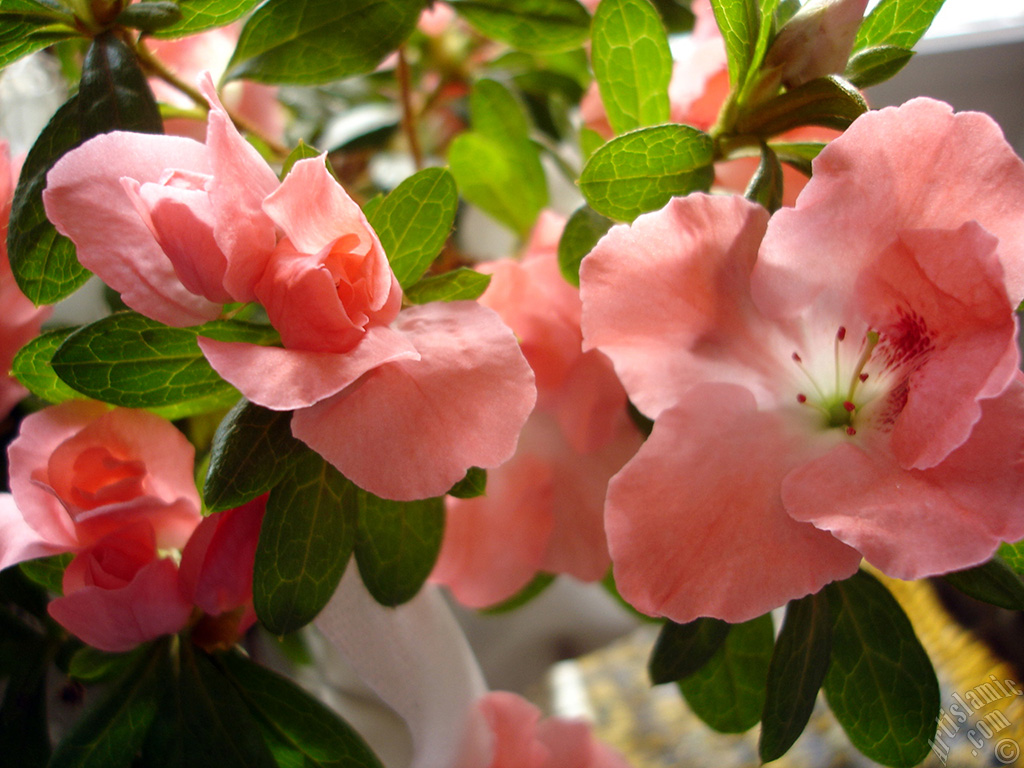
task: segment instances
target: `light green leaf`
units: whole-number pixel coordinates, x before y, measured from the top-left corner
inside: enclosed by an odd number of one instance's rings
[[[301,138],[298,143],[285,160],[279,177],[283,180],[293,168],[296,162],[303,159],[309,159],[317,157],[321,154],[316,148],[306,144]]]
[[[603,215],[619,221],[630,221],[640,214],[661,208],[674,196],[708,188],[713,178],[713,142],[707,134],[686,125],[664,125],[635,131],[613,139],[595,152],[587,162],[581,174],[579,186],[591,208]]]
[[[492,276],[464,267],[459,268],[439,275],[424,278],[406,291],[405,298],[414,305],[437,301],[473,300],[483,294],[490,282]]]
[[[860,50],[852,55],[848,62],[844,77],[855,86],[862,89],[885,81],[891,78],[901,70],[910,60],[915,53],[911,50],[895,46],[878,46]]]
[[[706,665],[678,683],[682,693],[692,710],[712,728],[722,733],[740,733],[752,727],[759,721],[764,704],[767,675],[774,644],[774,638],[771,615],[766,614],[753,620],[732,626],[722,645]]]
[[[181,20],[171,26],[163,28],[156,33],[157,38],[173,38],[182,37],[229,24],[239,19],[258,4],[262,0],[180,0],[179,5],[182,15]]]
[[[271,490],[256,552],[253,588],[255,610],[261,622],[273,633],[281,635],[299,629],[313,619],[327,603],[337,587],[351,554],[355,536],[356,508],[355,487],[317,454],[309,451],[292,463],[281,481]]]
[[[944,0],[882,0],[875,7],[861,25],[853,46],[854,51],[883,45],[911,49],[921,38],[930,26],[943,4]]]
[[[766,137],[775,135],[799,126],[814,125],[843,130],[868,109],[867,104],[861,94],[846,81],[836,76],[829,76],[812,80],[763,103],[737,121],[736,132]]]
[[[450,3],[457,13],[486,36],[505,43],[524,51],[540,53],[564,51],[581,46],[586,40],[589,29],[590,17],[585,8],[574,0],[515,0],[514,5],[505,0],[454,0]]]
[[[560,270],[564,278],[574,286],[579,287],[579,270],[581,262],[614,223],[584,204],[575,210],[568,220],[559,241],[557,255]]]
[[[663,625],[648,662],[649,677],[654,685],[678,681],[694,673],[708,662],[723,644],[731,625],[718,619],[705,616],[683,625],[668,621]]]
[[[782,205],[784,180],[780,161],[772,149],[766,144],[762,144],[760,162],[745,191],[745,197],[760,204],[770,212],[778,210]]]
[[[487,477],[487,471],[479,467],[470,467],[467,471],[466,475],[449,490],[447,495],[457,498],[465,499],[474,498],[485,495],[486,491]]]
[[[33,394],[47,402],[55,404],[74,399],[85,399],[84,395],[65,384],[55,373],[52,366],[53,355],[66,338],[77,329],[73,328],[65,328],[46,332],[35,338],[19,350],[12,362],[12,372],[19,382]]]
[[[1024,540],[1014,543],[1005,542],[1001,544],[998,550],[998,555],[1019,575],[1024,576]]]
[[[244,78],[260,82],[305,85],[319,84],[371,71],[413,31],[426,0],[266,0],[247,21],[227,70],[226,79]]]
[[[769,146],[780,160],[797,169],[809,178],[812,174],[812,162],[826,145],[819,142],[770,142]]]
[[[470,95],[470,114],[474,131],[500,142],[529,140],[530,135],[530,124],[523,107],[509,89],[494,80],[484,78],[475,83]]]
[[[603,0],[598,7],[593,22],[592,66],[609,122],[617,134],[638,128],[669,122],[668,86],[672,71],[672,60],[666,32],[660,16],[648,0]]]
[[[916,766],[929,752],[929,740],[934,736],[940,704],[938,683],[929,658],[902,609],[885,587],[875,578],[862,571],[849,579],[829,585],[827,589],[833,620],[832,652],[831,663],[825,678],[824,689],[830,707],[855,747],[870,759],[897,768]]]
[[[0,0],[0,69],[33,52],[65,39],[81,36],[76,28],[73,16],[59,7],[55,7],[32,0]]]
[[[754,0],[711,0],[714,15],[726,45],[730,85],[734,91],[739,89],[745,81],[753,62],[760,31],[759,6]]]
[[[73,557],[71,553],[63,554],[23,561],[19,565],[21,572],[29,579],[53,594],[59,596],[63,595],[62,581],[64,572]]]

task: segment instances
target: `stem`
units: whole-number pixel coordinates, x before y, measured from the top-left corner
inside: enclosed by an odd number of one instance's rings
[[[405,45],[398,47],[398,62],[396,72],[400,88],[402,108],[402,121],[403,129],[407,137],[415,168],[419,171],[423,166],[422,156],[416,129],[416,121],[412,106],[410,73],[405,54]]]

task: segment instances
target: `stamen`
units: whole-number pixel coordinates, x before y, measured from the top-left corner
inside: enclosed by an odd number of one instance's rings
[[[851,426],[847,426],[845,431],[848,436],[853,436],[857,433],[855,428]]]
[[[855,367],[854,375],[851,379],[850,387],[847,395],[847,399],[852,401],[856,390],[857,384],[866,380],[867,374],[863,374],[863,369],[869,360],[873,351],[879,340],[879,332],[870,330],[865,334],[866,345]]]
[[[855,410],[856,406],[850,401],[848,400],[843,402],[843,406],[845,410],[851,413]]]
[[[837,341],[841,342],[845,339],[846,333],[846,329],[844,326],[840,326],[837,332]]]
[[[792,354],[793,361],[797,363],[799,369],[810,383],[814,389],[819,399],[824,399],[825,395],[815,380],[802,364],[802,358],[795,350]]]
[[[807,399],[806,395],[802,394],[803,393],[798,393],[796,397],[797,401],[802,404],[806,403]]]

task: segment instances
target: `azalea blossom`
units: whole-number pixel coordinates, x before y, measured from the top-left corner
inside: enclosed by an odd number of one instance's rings
[[[262,301],[284,347],[270,347],[200,338],[200,345],[214,369],[253,402],[275,410],[295,410],[291,431],[361,487],[382,497],[405,500],[443,495],[471,466],[494,467],[509,457],[535,398],[533,376],[512,334],[494,313],[473,302],[421,305],[400,312],[402,295],[378,239],[359,208],[330,175],[322,158],[299,160],[283,183],[230,123],[207,74],[200,84],[211,105],[206,145],[182,138],[115,132],[94,139],[64,156],[50,173],[44,199],[48,216],[77,245],[79,260],[119,292],[131,308],[169,325],[193,325],[218,316],[225,301]]]
[[[1014,310],[1024,296],[1024,167],[987,115],[959,113],[936,101],[920,99],[861,117],[814,162],[814,176],[794,207],[769,218],[764,210],[738,197],[689,196],[610,231],[581,265],[585,347],[601,349],[612,359],[632,401],[656,422],[651,437],[608,487],[606,519],[617,584],[625,598],[642,611],[685,622],[704,615],[740,622],[855,573],[862,557],[890,576],[911,580],[985,562],[1001,542],[1024,538],[1024,385],[1018,366]]]
[[[551,212],[543,212],[520,261],[509,259],[482,264],[477,268],[493,278],[479,302],[495,310],[518,336],[524,355],[535,372],[538,392],[537,406],[525,424],[514,457],[488,474],[486,495],[470,499],[448,498],[445,538],[431,579],[448,586],[460,603],[480,608],[513,596],[539,572],[564,573],[588,582],[602,578],[610,565],[602,518],[607,481],[638,450],[641,435],[626,412],[626,396],[607,358],[598,351],[582,352],[579,291],[562,277],[557,262],[557,245],[565,220]]]

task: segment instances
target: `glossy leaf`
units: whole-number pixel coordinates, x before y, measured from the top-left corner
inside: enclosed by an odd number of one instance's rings
[[[395,606],[406,602],[416,595],[433,568],[439,552],[444,530],[445,513],[443,497],[407,502],[385,500],[359,489],[358,494],[359,521],[355,549],[356,559],[363,582],[376,601],[382,605]]]
[[[89,682],[105,681],[117,676],[128,674],[128,670],[139,665],[142,659],[154,652],[153,647],[144,644],[127,653],[115,653],[102,651],[88,646],[84,646],[75,651],[68,664],[68,675],[78,680]]]
[[[443,247],[452,229],[458,202],[458,194],[452,174],[442,168],[428,168],[409,177],[384,198],[374,209],[368,219],[379,238],[395,275],[404,290],[417,283]]]
[[[751,0],[711,0],[714,15],[726,46],[730,84],[734,90],[742,85],[752,64],[760,30],[759,5]]]
[[[305,85],[323,83],[371,71],[412,32],[426,0],[268,0],[257,9],[246,23],[226,72],[227,79],[244,78],[260,82]]]
[[[84,399],[84,395],[70,387],[57,376],[52,367],[52,359],[55,352],[71,333],[78,329],[66,328],[45,332],[31,341],[19,350],[12,362],[12,373],[25,388],[41,399],[54,404],[73,399]]]
[[[824,690],[830,707],[854,746],[870,759],[897,768],[916,766],[929,752],[929,740],[934,736],[940,704],[938,683],[929,658],[901,607],[878,580],[863,571],[846,580],[826,587],[833,619],[832,662],[825,677]]]
[[[420,304],[437,301],[473,300],[482,295],[490,283],[491,277],[464,266],[455,270],[426,278],[409,288],[405,296],[408,301],[414,304]]]
[[[306,449],[290,432],[291,412],[272,411],[242,399],[234,406],[219,424],[213,438],[209,464],[203,489],[204,502],[209,511],[216,512],[237,507],[269,491],[283,478],[285,473]]]
[[[635,131],[612,140],[596,151],[587,162],[580,177],[579,186],[591,208],[603,215],[619,221],[630,221],[640,214],[661,208],[674,196],[708,188],[713,178],[713,142],[707,134],[686,125],[665,125]]]
[[[24,575],[33,582],[41,586],[52,594],[59,596],[63,594],[62,580],[65,569],[74,556],[70,553],[51,556],[24,561],[19,564],[19,568]]]
[[[255,719],[279,766],[301,766],[305,768],[383,768],[382,764],[359,734],[334,712],[290,680],[254,663],[235,651],[219,658],[218,663]]]
[[[0,69],[29,54],[59,41],[81,35],[74,27],[74,17],[61,8],[30,0],[0,0]]]
[[[271,490],[256,552],[253,589],[255,610],[261,622],[272,632],[280,635],[299,629],[313,619],[327,603],[338,584],[351,554],[355,535],[356,500],[354,486],[318,455],[309,451],[294,462],[280,482]]]
[[[724,642],[731,625],[716,618],[704,617],[682,625],[668,620],[663,626],[648,661],[649,676],[653,685],[678,681],[692,675],[712,658]]]
[[[668,84],[672,73],[672,59],[665,28],[660,16],[648,0],[603,0],[595,13],[593,24],[592,62],[594,73],[609,122],[617,134],[639,128],[669,122]]]
[[[725,733],[741,733],[754,726],[760,719],[765,700],[765,690],[769,665],[774,643],[774,636],[771,615],[766,614],[753,620],[732,626],[722,645],[704,666],[678,683],[684,697],[691,708],[704,722],[717,731]]]
[[[994,557],[986,563],[969,569],[946,574],[942,577],[944,581],[970,597],[993,605],[1012,610],[1024,610],[1024,582],[1018,574],[999,557]]]
[[[178,4],[182,14],[181,20],[170,26],[162,28],[155,34],[158,38],[176,38],[227,25],[239,19],[258,4],[262,0],[188,0]]]
[[[812,80],[798,87],[771,99],[737,121],[737,132],[766,136],[772,136],[800,126],[815,125],[843,130],[868,109],[863,96],[844,79],[833,76],[829,76]]]
[[[454,0],[451,4],[457,13],[486,36],[508,44],[520,50],[539,53],[563,51],[581,46],[586,40],[590,26],[590,17],[585,8],[575,0],[516,0],[515,4],[502,0]]]
[[[615,222],[598,213],[585,204],[574,211],[567,221],[558,244],[557,257],[560,270],[565,279],[575,286],[579,288],[579,270],[582,260]]]
[[[447,495],[457,498],[465,499],[474,498],[485,495],[487,482],[487,471],[479,467],[470,467],[467,471],[466,475],[449,490]]]
[[[812,162],[827,144],[818,142],[771,142],[769,146],[780,160],[796,168],[809,177],[812,175]]]
[[[295,163],[302,159],[309,159],[317,157],[321,154],[316,148],[308,145],[301,138],[297,145],[289,154],[282,165],[282,169],[280,173],[280,179],[284,179],[291,171]]]
[[[767,144],[762,144],[760,162],[745,191],[745,198],[760,204],[770,212],[774,212],[782,206],[783,192],[783,176],[781,164],[776,154]]]
[[[930,26],[935,16],[942,7],[944,0],[882,0],[874,8],[861,25],[854,43],[853,50],[858,51],[865,48],[887,45],[910,49],[918,42]]]
[[[998,550],[999,557],[1018,574],[1024,576],[1024,540],[1016,543],[1011,543],[1005,542],[1001,544]]]
[[[106,32],[94,38],[85,56],[79,92],[80,132],[81,137],[98,135],[116,129],[159,134],[163,132],[163,124],[155,99],[133,51],[114,32]]]
[[[803,731],[809,719],[829,665],[831,650],[832,620],[826,594],[822,592],[788,603],[782,628],[777,639],[768,672],[759,746],[759,754],[762,762],[771,762],[786,753]]]
[[[891,78],[901,70],[910,60],[915,53],[911,50],[895,46],[878,46],[860,50],[850,57],[844,77],[855,86],[862,89],[885,81]]]

